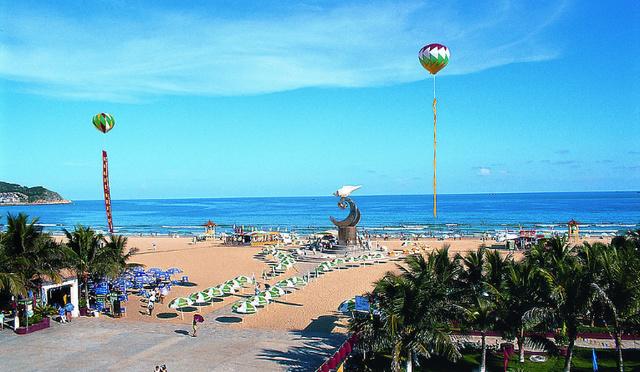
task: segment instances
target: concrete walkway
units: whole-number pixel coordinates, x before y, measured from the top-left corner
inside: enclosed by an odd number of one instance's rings
[[[153,371],[156,365],[166,364],[168,371],[307,371],[315,368],[336,349],[344,336],[333,334],[327,335],[290,332],[231,328],[211,317],[198,331],[198,337],[194,338],[189,335],[190,327],[172,324],[154,324],[124,320],[79,318],[68,324],[53,323],[51,328],[24,336],[20,336],[7,329],[0,331],[0,352],[3,366],[10,366],[10,370],[31,371],[54,370],[81,371]]]

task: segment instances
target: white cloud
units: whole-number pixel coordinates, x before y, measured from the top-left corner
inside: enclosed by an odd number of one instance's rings
[[[478,173],[476,173],[480,176],[490,176],[492,173],[491,169],[486,167],[479,167],[478,169]]]
[[[114,5],[111,16],[100,13],[69,16],[69,9],[13,9],[0,17],[3,27],[0,45],[0,78],[19,82],[22,89],[29,92],[73,99],[129,101],[162,94],[229,95],[259,94],[309,87],[365,87],[416,81],[427,76],[417,63],[417,51],[425,42],[440,41],[451,47],[452,60],[442,74],[465,74],[516,62],[537,61],[554,58],[560,51],[544,42],[541,35],[563,12],[564,5],[555,2],[547,6],[536,4],[535,9],[505,1],[500,6],[490,5],[484,8],[469,9],[469,2],[464,2],[457,7],[443,5],[439,2],[425,3],[412,2],[341,5],[330,9],[317,7],[293,7],[280,16],[257,13],[243,16],[216,15],[212,12],[147,9],[149,2],[139,9],[123,9],[124,5]]]

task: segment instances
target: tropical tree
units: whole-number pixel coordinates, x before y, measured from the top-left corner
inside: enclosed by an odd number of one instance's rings
[[[504,284],[501,299],[499,302],[500,319],[497,327],[502,331],[505,338],[515,337],[519,353],[519,362],[524,364],[524,355],[525,332],[526,324],[524,320],[524,316],[529,310],[542,305],[538,273],[536,268],[528,259],[518,263],[511,258],[504,277]]]
[[[25,284],[19,274],[13,271],[10,257],[6,253],[2,243],[3,237],[0,232],[0,290],[6,290],[12,294],[12,295],[25,294]]]
[[[539,274],[544,282],[545,292],[545,304],[535,307],[527,312],[525,316],[525,321],[540,322],[545,322],[563,330],[569,340],[564,365],[565,372],[571,371],[571,364],[578,326],[580,322],[587,314],[592,297],[591,276],[586,267],[575,254],[571,254],[572,249],[558,245],[561,241],[554,239],[549,247],[551,248],[545,267],[538,268]]]
[[[488,294],[477,294],[472,298],[470,303],[459,307],[463,314],[463,320],[475,330],[480,332],[481,338],[481,362],[479,372],[486,372],[486,353],[487,349],[486,340],[486,336],[487,332],[494,328],[494,327],[497,322],[499,313],[498,313],[495,300]]]
[[[103,236],[97,233],[89,227],[85,227],[81,225],[77,225],[72,232],[65,229],[64,232],[67,239],[65,250],[68,264],[77,276],[79,281],[84,289],[85,302],[89,305],[89,295],[88,280],[91,274],[100,275],[103,268],[110,261],[110,257],[106,253],[103,242]]]
[[[390,350],[392,362],[391,366],[393,371],[400,371],[402,359],[406,361],[406,371],[412,371],[414,361],[420,356],[428,358],[433,354],[443,355],[452,360],[459,358],[460,354],[450,336],[449,327],[449,317],[454,306],[449,295],[450,287],[436,279],[437,275],[431,270],[438,261],[435,257],[429,261],[420,255],[412,255],[405,260],[407,267],[399,266],[401,274],[388,273],[376,283],[372,296],[375,300],[380,312],[380,317],[356,317],[351,324],[351,329],[361,335],[365,349],[377,352]]]
[[[4,275],[5,281],[10,278],[15,291],[18,285],[23,289],[17,292],[26,292],[26,288],[37,288],[42,282],[46,278],[56,281],[61,281],[60,270],[65,266],[64,257],[60,245],[47,234],[42,232],[42,228],[37,225],[38,218],[30,220],[26,214],[21,213],[16,216],[8,214],[6,231],[2,236],[2,240],[5,272],[10,276]]]
[[[597,298],[604,306],[607,311],[605,313],[606,321],[612,325],[617,354],[617,366],[619,371],[624,371],[623,351],[621,345],[621,337],[624,330],[640,320],[640,262],[633,246],[628,244],[622,245],[618,248],[613,245],[606,246],[601,243],[598,247],[600,252],[599,259],[600,275],[597,281],[591,284]]]
[[[107,240],[102,234],[94,232],[93,228],[77,225],[72,232],[64,230],[67,239],[65,252],[68,261],[68,265],[72,268],[78,277],[79,281],[83,284],[85,300],[89,305],[89,294],[88,281],[90,277],[97,278],[106,277],[116,277],[126,268],[128,259],[137,251],[135,248],[125,253],[127,241],[126,237],[111,234]]]
[[[109,237],[104,239],[105,243],[105,247],[111,258],[110,264],[105,271],[108,276],[113,277],[119,275],[127,268],[138,266],[144,266],[138,263],[129,262],[132,256],[139,252],[138,248],[133,247],[131,248],[127,248],[128,239],[125,236],[112,234],[108,236]]]

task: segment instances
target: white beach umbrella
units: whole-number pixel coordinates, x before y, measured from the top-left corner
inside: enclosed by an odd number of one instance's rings
[[[233,285],[228,283],[224,283],[226,284],[223,284],[218,287],[225,295],[233,293],[235,293],[235,289]]]
[[[202,291],[206,293],[211,297],[221,297],[225,295],[219,287],[210,287]]]
[[[249,298],[248,301],[253,305],[257,307],[262,307],[266,306],[269,302],[269,300],[263,295],[259,294]]]
[[[292,276],[294,277],[288,278],[297,286],[303,286],[308,284],[302,277],[296,276]]]
[[[183,311],[181,309],[185,307],[190,306],[194,303],[193,302],[192,300],[186,297],[179,297],[174,299],[168,304],[169,309],[170,308],[175,309],[180,311],[181,317],[183,319],[184,319],[183,315]]]
[[[276,283],[275,286],[281,288],[295,288],[295,284],[292,280],[288,279],[284,279],[286,280],[282,280]]]
[[[277,298],[285,295],[286,293],[283,289],[278,287],[273,286],[267,291],[271,296],[271,298]]]
[[[235,290],[242,288],[242,284],[239,280],[233,279],[227,281],[223,284],[229,284],[233,286]]]
[[[250,277],[245,275],[241,275],[237,277],[234,279],[242,284],[243,286],[247,284],[253,284],[253,279]]]
[[[288,266],[284,264],[279,264],[271,267],[277,272],[283,273],[284,272],[288,269]]]
[[[232,306],[232,311],[242,314],[252,314],[257,312],[256,306],[255,306],[250,302],[245,300],[234,303]]]
[[[211,297],[207,292],[203,291],[201,292],[197,292],[192,294],[188,297],[194,304],[197,303],[205,303],[211,301]]]

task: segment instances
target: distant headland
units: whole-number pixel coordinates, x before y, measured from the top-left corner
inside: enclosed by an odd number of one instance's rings
[[[0,206],[17,205],[44,204],[67,204],[72,202],[65,199],[58,193],[47,189],[41,186],[29,187],[19,185],[0,181]]]

